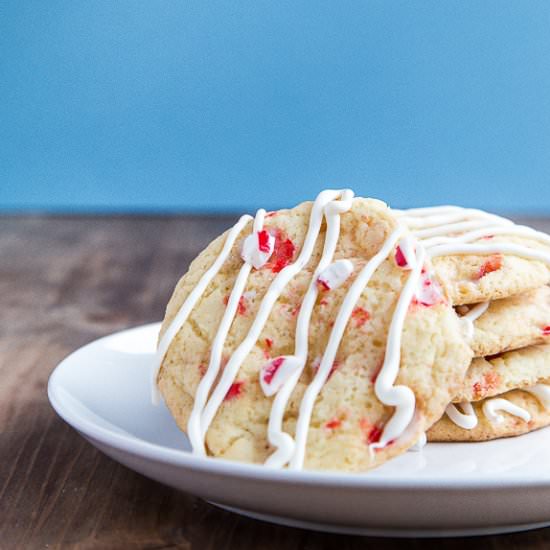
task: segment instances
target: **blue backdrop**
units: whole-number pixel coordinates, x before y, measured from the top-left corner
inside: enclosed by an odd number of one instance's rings
[[[142,1],[8,1],[0,4],[0,208],[70,210],[235,210],[291,204],[314,196],[321,187],[350,185],[359,193],[383,198],[396,206],[454,202],[510,211],[550,211],[550,2],[545,0],[373,1]]]

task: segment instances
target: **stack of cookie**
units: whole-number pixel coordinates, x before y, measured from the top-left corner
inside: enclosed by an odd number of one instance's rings
[[[162,325],[152,379],[156,397],[160,394],[182,430],[187,434],[194,454],[264,464],[272,468],[366,470],[397,456],[428,437],[431,441],[474,441],[519,434],[550,424],[550,287],[550,236],[486,212],[450,206],[397,211],[378,200],[355,198],[351,189],[322,191],[315,200],[290,209],[242,217],[232,228],[212,242],[195,260],[175,288]]]
[[[433,255],[436,271],[447,283],[451,297],[475,356],[465,378],[463,386],[446,410],[446,414],[428,432],[428,441],[480,441],[522,434],[550,424],[550,301],[549,272],[546,257],[550,243],[549,236],[484,212],[450,207],[445,211],[441,208],[401,212],[402,221],[409,222],[414,233]],[[484,254],[467,254],[468,248]],[[448,248],[438,255],[438,246]]]

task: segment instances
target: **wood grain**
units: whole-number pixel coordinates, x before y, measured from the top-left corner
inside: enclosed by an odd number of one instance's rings
[[[102,455],[55,415],[46,400],[47,377],[58,362],[75,348],[110,332],[160,319],[173,286],[192,258],[215,236],[232,223],[234,217],[86,217],[0,216],[0,471],[0,548],[157,549],[163,548],[204,549],[285,549],[289,550],[338,549],[450,548],[535,549],[550,548],[550,529],[512,535],[471,539],[421,540],[371,539],[323,534],[272,525],[251,520],[218,509],[190,495],[183,494],[142,477]],[[550,229],[550,220],[531,220],[538,227]]]

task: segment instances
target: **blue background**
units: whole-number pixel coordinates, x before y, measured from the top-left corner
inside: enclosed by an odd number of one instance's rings
[[[454,202],[515,212],[550,212],[550,1],[314,1],[157,1],[129,2],[119,1],[11,2],[0,3],[0,208],[81,211],[143,210],[235,210],[289,205],[313,196],[326,186],[351,186],[360,194],[380,197],[396,206]]]

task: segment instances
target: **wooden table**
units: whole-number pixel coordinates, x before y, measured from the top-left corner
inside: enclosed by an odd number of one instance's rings
[[[262,523],[222,511],[188,494],[180,493],[136,474],[101,454],[54,414],[46,398],[47,377],[58,362],[76,348],[96,338],[127,327],[160,320],[173,285],[202,247],[231,223],[234,217],[86,217],[0,216],[0,516],[0,549],[71,548],[131,549],[135,548],[242,549],[343,549],[446,548],[537,549],[550,548],[550,529],[518,534],[470,539],[422,540],[371,539],[323,534]],[[530,220],[535,225],[550,230],[550,220]]]

